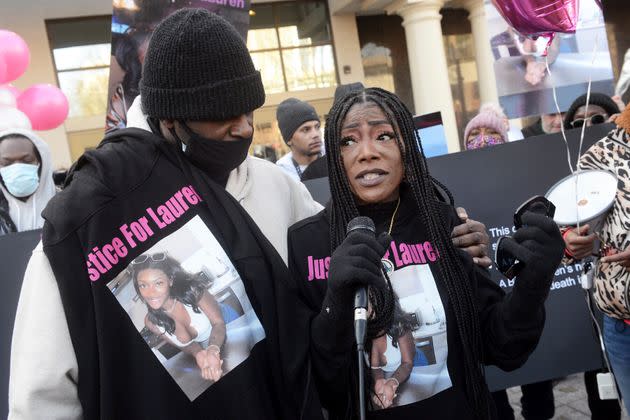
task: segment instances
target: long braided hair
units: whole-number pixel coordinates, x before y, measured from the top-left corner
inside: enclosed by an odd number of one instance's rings
[[[330,227],[331,247],[333,251],[344,239],[348,222],[359,215],[355,198],[351,190],[342,161],[340,148],[342,125],[350,108],[355,104],[372,103],[381,108],[394,130],[404,166],[406,182],[410,185],[420,220],[428,231],[430,238],[440,251],[440,257],[437,262],[449,300],[452,306],[459,335],[462,341],[465,371],[464,375],[467,399],[473,410],[476,418],[485,419],[490,416],[489,396],[483,375],[482,362],[482,347],[480,327],[473,290],[470,288],[466,273],[452,244],[446,216],[441,210],[434,184],[434,179],[430,176],[419,136],[415,129],[411,113],[398,97],[392,93],[378,88],[368,88],[360,91],[351,92],[333,105],[326,122],[325,138],[331,195],[331,220]],[[452,199],[446,188],[439,183],[442,190]]]

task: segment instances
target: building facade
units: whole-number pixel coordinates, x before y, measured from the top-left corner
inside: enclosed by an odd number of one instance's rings
[[[255,113],[254,151],[263,155],[275,154],[279,157],[287,149],[281,139],[275,119],[276,106],[284,99],[294,97],[311,102],[323,120],[331,106],[335,88],[340,84],[362,82],[368,86],[379,86],[397,93],[416,115],[440,111],[444,121],[449,151],[460,150],[461,134],[466,123],[484,102],[497,102],[497,92],[483,0],[326,0],[286,1],[252,0],[248,44],[256,66],[261,70],[267,94],[266,104]],[[105,122],[105,112],[111,89],[109,82],[112,1],[108,0],[26,0],[16,1],[11,0],[0,3],[0,28],[14,31],[25,39],[31,51],[31,63],[26,73],[12,84],[23,89],[35,83],[50,83],[61,87],[71,101],[71,114],[62,127],[41,133],[52,147],[56,168],[68,167],[86,148],[94,147],[102,139]],[[626,49],[630,47],[630,38],[623,29],[626,19],[630,17],[630,4],[623,0],[604,0],[609,45],[616,77],[619,72]],[[134,7],[133,0],[114,0],[118,7]]]

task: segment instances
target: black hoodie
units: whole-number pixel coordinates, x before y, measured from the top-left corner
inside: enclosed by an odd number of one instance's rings
[[[374,409],[367,414],[370,419],[446,419],[453,420],[472,419],[473,415],[465,390],[464,361],[463,353],[467,352],[457,331],[453,306],[436,262],[440,257],[440,250],[430,242],[429,235],[419,217],[413,197],[408,188],[402,188],[400,205],[391,232],[393,240],[385,256],[392,264],[391,280],[402,312],[398,320],[407,332],[412,371],[402,379],[392,406],[384,410]],[[330,246],[330,212],[328,207],[318,214],[295,224],[289,231],[289,268],[292,274],[293,286],[313,313],[311,345],[313,373],[322,403],[330,412],[330,419],[347,419],[356,414],[357,386],[356,355],[353,345],[352,308],[348,308],[350,321],[344,324],[327,322],[327,317],[319,316],[326,293],[331,251]],[[460,280],[470,284],[476,298],[483,345],[483,364],[492,364],[506,370],[516,369],[525,362],[538,343],[544,324],[544,307],[528,302],[540,302],[520,294],[519,298],[527,309],[528,319],[510,319],[510,308],[516,295],[506,296],[499,286],[491,280],[488,271],[473,264],[471,257],[461,250],[460,255],[468,277]],[[382,364],[367,369],[367,377],[382,370],[387,379],[405,362],[401,337],[396,345],[387,331],[387,351],[381,359]],[[396,202],[359,207],[360,214],[374,219],[377,234],[388,230]],[[448,231],[460,222],[453,208],[443,203],[438,203],[449,222]],[[472,398],[489,398],[487,387],[482,394]],[[375,354],[368,350],[372,363]]]
[[[286,265],[245,211],[228,193],[187,161],[176,147],[147,131],[136,129],[123,129],[108,135],[98,148],[83,155],[68,176],[67,187],[52,200],[44,212],[43,248],[57,280],[79,369],[78,396],[86,419],[150,418],[275,419],[317,418],[321,415],[315,393],[303,394],[307,381],[305,355],[308,332],[294,328],[304,324],[302,306],[288,293]],[[209,278],[208,291],[221,306],[227,329],[225,345],[221,349],[224,375],[215,383],[201,379],[193,357],[144,327],[144,312],[139,315],[133,311],[146,311],[143,296],[134,289],[130,274],[137,257],[163,259],[165,255],[177,259],[184,270]]]

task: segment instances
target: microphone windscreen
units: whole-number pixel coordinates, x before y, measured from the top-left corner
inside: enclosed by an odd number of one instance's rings
[[[370,217],[359,216],[354,218],[348,223],[346,233],[347,234],[355,230],[367,230],[375,234],[375,227],[374,223]]]

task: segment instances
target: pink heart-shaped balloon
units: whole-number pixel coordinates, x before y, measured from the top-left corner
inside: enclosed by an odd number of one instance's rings
[[[579,0],[492,0],[493,4],[508,23],[517,31],[523,35],[532,37],[557,33],[574,33],[577,27],[579,12]]]

